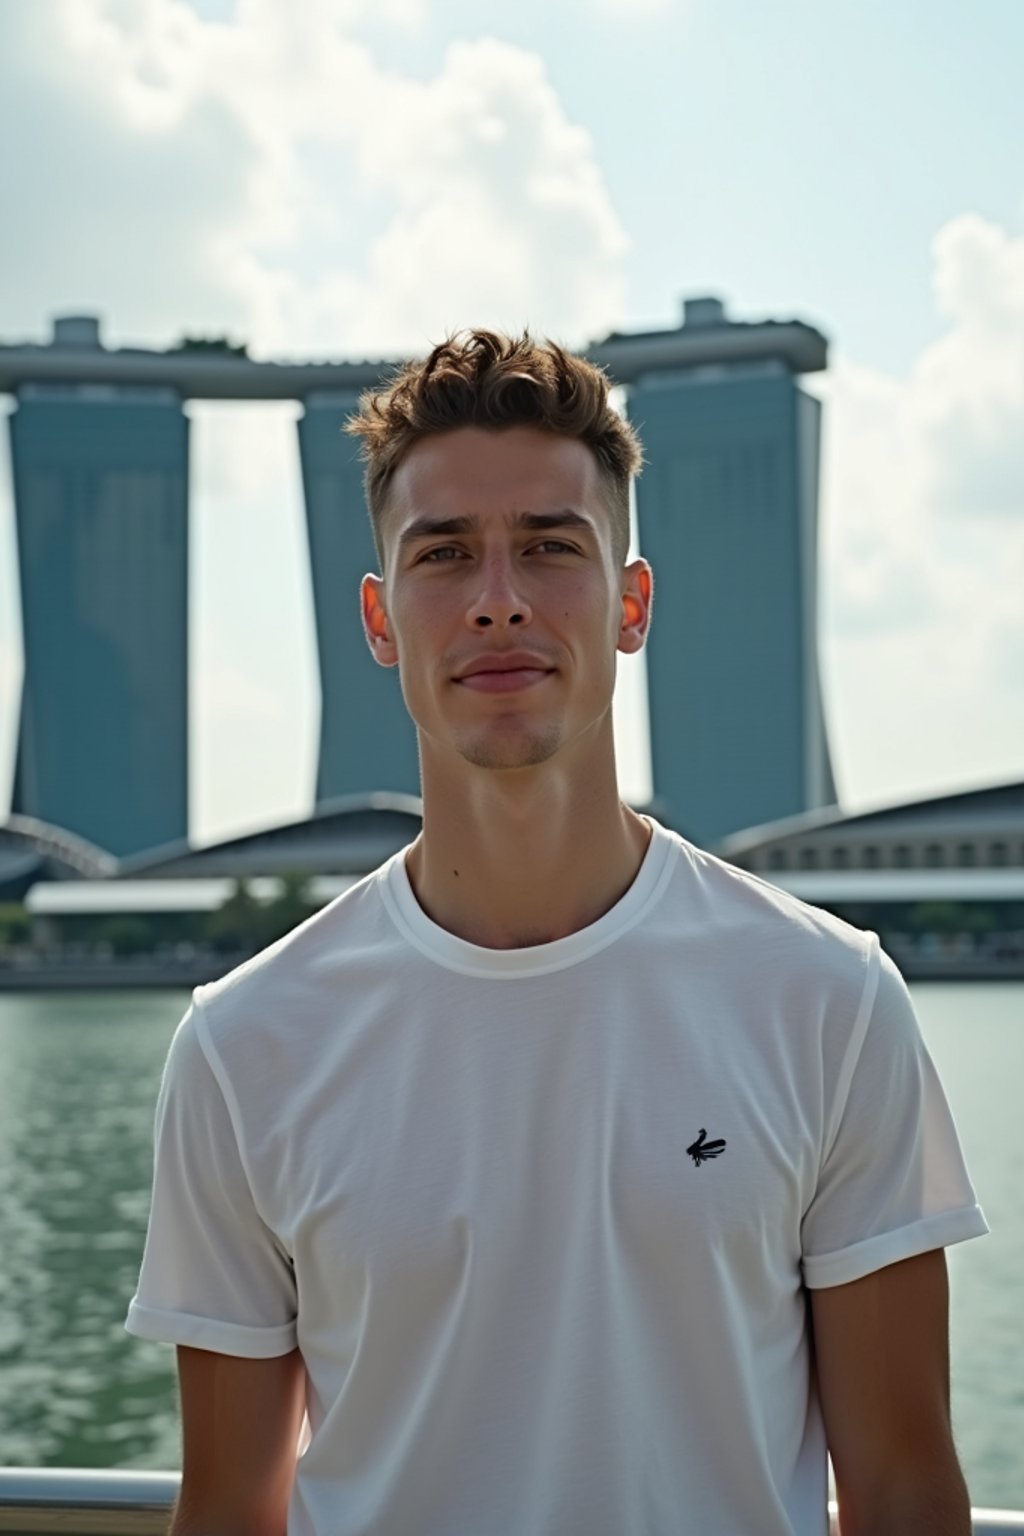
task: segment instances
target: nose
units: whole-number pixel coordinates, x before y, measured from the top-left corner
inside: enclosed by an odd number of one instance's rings
[[[483,561],[479,586],[467,611],[467,623],[471,629],[528,625],[532,618],[532,609],[515,582],[513,569],[508,561],[500,556]]]

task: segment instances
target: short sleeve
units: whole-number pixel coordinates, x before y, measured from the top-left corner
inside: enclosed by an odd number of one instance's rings
[[[948,1101],[920,1030],[908,988],[895,963],[880,948],[876,934],[871,934],[864,999],[839,1077],[826,1147],[817,1186],[802,1225],[804,1282],[810,1288],[845,1284],[896,1261],[987,1233],[988,1228],[971,1183]]]
[[[288,1353],[295,1346],[296,1288],[291,1260],[256,1208],[229,1106],[201,1040],[200,1004],[195,997],[171,1042],[156,1106],[153,1187],[147,1235],[137,1290],[130,1304],[125,1328],[139,1337],[190,1346],[243,1357],[266,1358]]]

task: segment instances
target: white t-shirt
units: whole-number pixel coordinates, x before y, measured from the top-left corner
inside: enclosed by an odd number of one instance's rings
[[[876,938],[733,867],[657,825],[631,889],[596,923],[550,944],[506,951],[472,945],[434,924],[417,904],[401,852],[279,942],[217,983],[199,988],[170,1048],[157,1108],[154,1189],[145,1257],[126,1327],[136,1335],[254,1359],[301,1349],[308,1374],[308,1423],[291,1498],[288,1536],[825,1536],[827,1447],[811,1369],[805,1288],[842,1284],[895,1261],[986,1232],[945,1098],[916,1022],[906,985]]]

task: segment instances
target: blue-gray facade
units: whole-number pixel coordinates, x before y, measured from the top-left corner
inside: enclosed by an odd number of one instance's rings
[[[383,669],[374,661],[363,633],[359,589],[363,574],[379,571],[365,499],[359,441],[343,431],[344,422],[356,409],[359,395],[325,391],[307,397],[298,429],[307,520],[321,689],[321,721],[316,790],[317,804],[336,798],[381,790],[419,794],[420,780],[415,729],[404,705],[397,668]]]
[[[836,803],[822,708],[817,659],[817,507],[820,407],[781,360],[718,365],[647,375],[628,389],[628,415],[642,438],[647,462],[636,488],[639,548],[655,570],[655,603],[647,651],[653,788],[672,822],[698,844],[709,847],[738,830]]]
[[[321,721],[315,797],[318,805],[384,791],[416,796],[420,788],[415,729],[404,706],[398,670],[377,667],[362,635],[359,580],[378,565],[365,504],[359,444],[341,429],[364,389],[381,385],[390,365],[377,362],[298,364],[256,362],[216,339],[161,351],[102,346],[96,316],[58,317],[51,343],[0,345],[0,389],[18,396],[10,421],[26,664],[11,811],[65,828],[122,858],[184,839],[188,830],[188,424],[181,406],[186,398],[301,399],[299,430],[321,688]],[[817,643],[817,502],[820,406],[798,386],[798,375],[826,367],[827,342],[817,330],[798,321],[732,322],[717,298],[688,299],[675,330],[610,335],[587,352],[624,389],[648,459],[636,489],[640,547],[656,569],[655,613],[647,650],[654,802],[690,838],[709,846],[740,830],[834,805],[835,793],[822,710]]]
[[[46,385],[22,388],[10,424],[25,662],[11,811],[61,826],[119,857],[186,836],[188,819],[188,423],[177,395],[165,388]]]

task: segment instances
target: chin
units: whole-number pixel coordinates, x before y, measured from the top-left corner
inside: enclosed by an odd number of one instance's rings
[[[456,749],[461,757],[474,766],[498,770],[514,770],[538,765],[548,760],[556,754],[562,743],[560,731],[553,729],[549,732],[533,735],[525,739],[507,740],[495,739],[494,735],[456,742]]]

